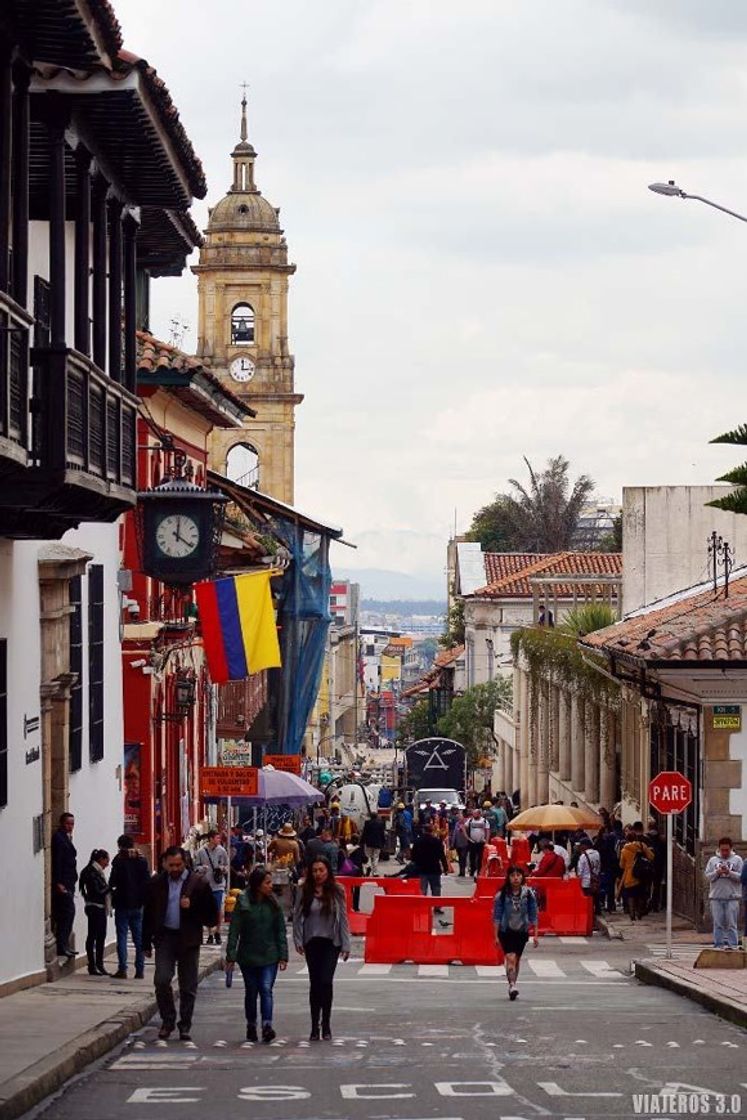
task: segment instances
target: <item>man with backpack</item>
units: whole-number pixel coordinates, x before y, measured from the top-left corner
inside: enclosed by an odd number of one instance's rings
[[[193,864],[194,870],[204,875],[213,894],[218,908],[218,919],[214,928],[210,929],[206,944],[221,945],[221,921],[224,895],[226,890],[229,871],[229,864],[228,853],[220,842],[220,836],[216,829],[211,829],[207,834],[207,843],[195,853]]]
[[[619,859],[621,874],[618,884],[618,894],[621,894],[631,921],[640,920],[645,913],[651,883],[654,873],[654,853],[643,840],[643,824],[639,821],[634,823],[629,833],[629,838],[620,850]]]
[[[577,875],[580,881],[582,892],[592,898],[595,914],[601,914],[601,899],[600,894],[601,872],[601,860],[599,852],[593,848],[589,836],[584,836],[579,842],[580,852],[576,867]]]

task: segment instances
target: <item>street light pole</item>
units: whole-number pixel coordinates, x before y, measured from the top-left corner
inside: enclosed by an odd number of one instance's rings
[[[649,185],[648,189],[655,193],[670,197],[678,197],[682,199],[688,199],[700,201],[705,204],[741,221],[747,222],[747,216],[741,214],[699,195],[689,194],[676,185],[675,181],[671,180],[666,183],[655,182]]]

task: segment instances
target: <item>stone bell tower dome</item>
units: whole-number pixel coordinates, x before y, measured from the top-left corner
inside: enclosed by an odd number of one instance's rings
[[[294,359],[288,345],[288,281],[296,266],[288,263],[287,245],[279,219],[279,211],[259,191],[255,178],[256,151],[248,139],[246,96],[242,97],[240,139],[231,153],[233,180],[226,195],[210,209],[208,223],[198,265],[192,269],[198,278],[199,321],[198,330],[198,355],[258,414],[241,430],[214,430],[211,439],[211,468],[289,504],[293,503],[295,408],[304,398],[294,391]]]

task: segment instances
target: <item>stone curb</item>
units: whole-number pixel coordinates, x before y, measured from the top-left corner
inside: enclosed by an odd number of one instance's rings
[[[611,940],[624,940],[622,932],[615,924],[609,922],[603,916],[597,915],[595,918],[595,928],[599,930],[605,937]]]
[[[152,995],[133,1004],[127,1009],[78,1036],[46,1058],[36,1063],[0,1086],[0,1116],[5,1120],[13,1120],[40,1103],[93,1062],[102,1057],[149,1021],[157,1011],[156,996]],[[221,961],[217,959],[199,967],[199,982],[220,968]]]
[[[643,983],[659,986],[699,1003],[708,1010],[743,1028],[747,1028],[747,1007],[729,999],[711,994],[681,978],[670,975],[643,961],[634,961],[635,977]]]

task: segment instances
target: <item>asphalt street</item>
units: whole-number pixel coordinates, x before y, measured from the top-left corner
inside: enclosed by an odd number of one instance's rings
[[[332,1043],[308,1043],[307,980],[299,957],[276,982],[276,1041],[270,1045],[244,1043],[243,986],[239,975],[228,991],[219,972],[200,987],[192,1043],[158,1042],[156,1021],[34,1113],[48,1120],[202,1120],[206,1115],[275,1120],[478,1120],[511,1120],[543,1116],[568,1118],[705,1115],[747,1116],[747,1033],[671,993],[639,984],[629,975],[629,961],[658,947],[607,941],[598,935],[587,939],[543,938],[539,949],[525,953],[518,1001],[509,1002],[502,970],[455,966],[365,966],[359,954],[337,970]]]

